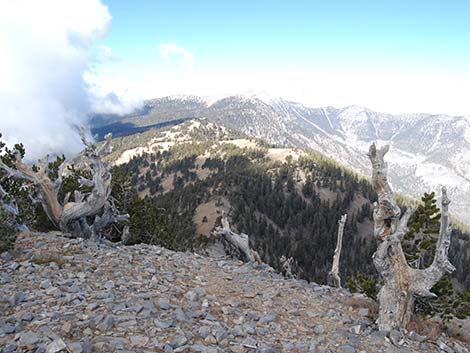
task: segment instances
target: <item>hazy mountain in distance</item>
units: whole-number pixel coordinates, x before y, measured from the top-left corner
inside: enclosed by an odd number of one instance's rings
[[[432,190],[437,192],[441,185],[447,185],[452,201],[451,212],[466,223],[470,223],[470,171],[470,117],[423,114],[408,114],[396,115],[376,112],[359,106],[350,106],[340,109],[331,107],[311,108],[301,104],[281,99],[273,99],[239,95],[228,97],[209,103],[201,97],[191,96],[165,97],[147,101],[141,109],[134,114],[119,118],[113,117],[110,124],[106,125],[105,119],[101,119],[100,124],[94,124],[104,131],[111,128],[113,124],[126,124],[143,127],[165,122],[204,117],[211,121],[253,137],[261,138],[273,144],[306,147],[316,150],[334,159],[340,163],[366,176],[370,175],[370,167],[366,152],[371,142],[386,143],[392,145],[388,158],[391,183],[397,191],[416,197],[421,197],[423,193]]]

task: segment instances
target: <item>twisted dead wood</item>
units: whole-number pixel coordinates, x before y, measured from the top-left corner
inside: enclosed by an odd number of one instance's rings
[[[422,296],[426,297],[435,296],[430,290],[440,279],[444,274],[453,272],[456,268],[448,261],[448,250],[450,243],[451,229],[448,223],[448,208],[450,201],[447,196],[446,188],[442,188],[441,218],[441,225],[433,263],[427,268],[422,270],[411,268],[408,264],[402,249],[401,242],[403,238],[408,231],[407,224],[415,209],[410,206],[402,216],[387,178],[387,165],[383,159],[389,149],[388,145],[378,150],[374,143],[369,150],[369,157],[372,164],[372,183],[378,195],[378,201],[373,212],[374,224],[374,233],[378,241],[378,247],[373,256],[374,265],[384,281],[378,297],[380,307],[379,312],[378,325],[380,330],[405,329],[410,320],[413,312],[415,296]]]
[[[8,176],[28,181],[36,187],[39,195],[39,200],[46,214],[53,224],[62,231],[79,236],[96,237],[105,226],[113,222],[128,220],[128,215],[119,215],[113,201],[110,196],[111,192],[111,174],[108,166],[100,158],[111,151],[111,134],[105,135],[105,142],[99,147],[87,140],[84,129],[81,129],[81,136],[85,149],[72,159],[64,161],[59,167],[58,178],[53,182],[48,175],[48,161],[47,157],[39,161],[39,169],[35,170],[23,162],[19,153],[15,152],[14,169],[0,162],[0,169],[4,170]],[[92,188],[90,193],[82,193],[76,190],[74,194],[74,202],[69,202],[70,194],[67,195],[62,203],[58,200],[58,196],[64,177],[70,173],[67,166],[74,166],[81,170],[88,170],[91,176],[90,180],[82,177],[78,180],[79,184]],[[93,223],[89,226],[88,219],[93,217]]]
[[[255,250],[250,247],[249,242],[249,235],[242,233],[239,234],[232,231],[227,217],[224,216],[222,219],[222,227],[215,230],[215,234],[219,236],[230,253],[234,254],[238,257],[245,262],[253,262],[262,263],[261,259],[259,255]]]
[[[344,214],[338,222],[338,233],[337,242],[333,258],[333,261],[331,271],[328,273],[327,280],[328,285],[331,286],[341,288],[341,279],[339,275],[339,263],[341,254],[342,246],[342,241],[344,230],[345,222],[346,224],[347,214]]]

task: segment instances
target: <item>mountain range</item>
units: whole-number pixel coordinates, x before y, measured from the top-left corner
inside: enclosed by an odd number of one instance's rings
[[[396,115],[376,112],[363,107],[353,106],[342,108],[326,107],[314,108],[282,99],[240,95],[223,98],[213,102],[209,102],[203,98],[194,96],[180,96],[159,98],[146,101],[143,106],[131,114],[124,116],[96,116],[92,121],[92,131],[98,135],[112,130],[117,135],[125,135],[157,126],[180,123],[193,118],[205,118],[212,122],[253,138],[258,138],[274,145],[308,148],[319,152],[362,175],[368,176],[370,172],[370,163],[367,156],[367,150],[371,143],[390,144],[391,148],[388,157],[390,179],[395,191],[417,198],[421,197],[424,192],[439,191],[440,187],[445,185],[453,202],[451,208],[453,215],[465,223],[470,223],[470,215],[467,210],[470,206],[470,116],[457,116],[422,114],[408,114]]]

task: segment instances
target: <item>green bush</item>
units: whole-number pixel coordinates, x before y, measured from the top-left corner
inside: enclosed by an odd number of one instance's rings
[[[14,244],[18,230],[13,226],[16,222],[15,218],[12,214],[5,211],[0,207],[0,253],[8,250],[12,248]]]
[[[358,273],[356,277],[349,277],[347,281],[347,285],[351,292],[355,292],[364,294],[368,297],[377,300],[377,297],[379,290],[377,281],[372,277]]]

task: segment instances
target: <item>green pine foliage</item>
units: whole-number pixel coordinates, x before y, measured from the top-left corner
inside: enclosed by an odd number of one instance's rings
[[[5,211],[0,207],[0,253],[8,250],[12,248],[14,244],[18,230],[13,226],[16,222],[15,218],[12,214]]]
[[[379,291],[378,282],[374,277],[359,273],[354,277],[349,277],[347,281],[347,287],[353,292],[365,294],[368,297],[377,300],[377,296]]]
[[[127,206],[127,211],[130,216],[130,239],[128,244],[145,243],[163,246],[167,248],[177,250],[181,248],[175,231],[166,220],[165,215],[162,209],[158,207],[157,203],[153,200],[149,198],[140,199],[137,195]]]
[[[402,243],[405,255],[410,266],[420,269],[427,267],[431,264],[434,254],[435,247],[437,240],[439,231],[441,214],[435,196],[435,192],[425,193],[416,211],[408,223],[409,230]]]
[[[0,207],[0,252],[6,251],[13,247],[18,231],[18,226],[28,220],[30,215],[27,213],[31,209],[29,201],[27,203],[29,191],[26,183],[8,178],[3,171],[0,171],[0,182],[2,187],[8,195],[4,201],[9,202],[14,201],[19,207],[19,214],[15,215]],[[24,157],[25,150],[23,144],[16,144],[14,148],[10,150],[0,139],[0,161],[12,168],[14,168],[13,162],[15,157],[13,153],[16,148],[20,154]],[[0,132],[0,138],[3,136]]]
[[[3,171],[0,171],[0,183],[6,192],[16,203],[19,213],[15,218],[15,223],[29,225],[34,219],[34,214],[35,206],[31,201],[31,195],[34,194],[34,189],[28,182],[5,176]],[[11,150],[4,143],[0,141],[0,159],[4,164],[13,169],[15,169],[14,162],[15,156],[15,152],[20,154],[21,158],[23,158],[26,152],[23,144],[19,143],[15,144]],[[0,138],[2,136],[0,132]]]
[[[409,231],[402,243],[407,260],[411,266],[420,269],[430,266],[433,260],[440,227],[440,219],[441,215],[436,198],[435,192],[425,193],[415,213],[409,222]],[[437,296],[434,298],[428,298],[416,297],[415,310],[426,315],[435,316],[439,316],[443,321],[447,321],[454,317],[461,317],[470,315],[468,297],[464,292],[460,293],[455,289],[450,276],[446,274],[440,280],[431,290]]]

